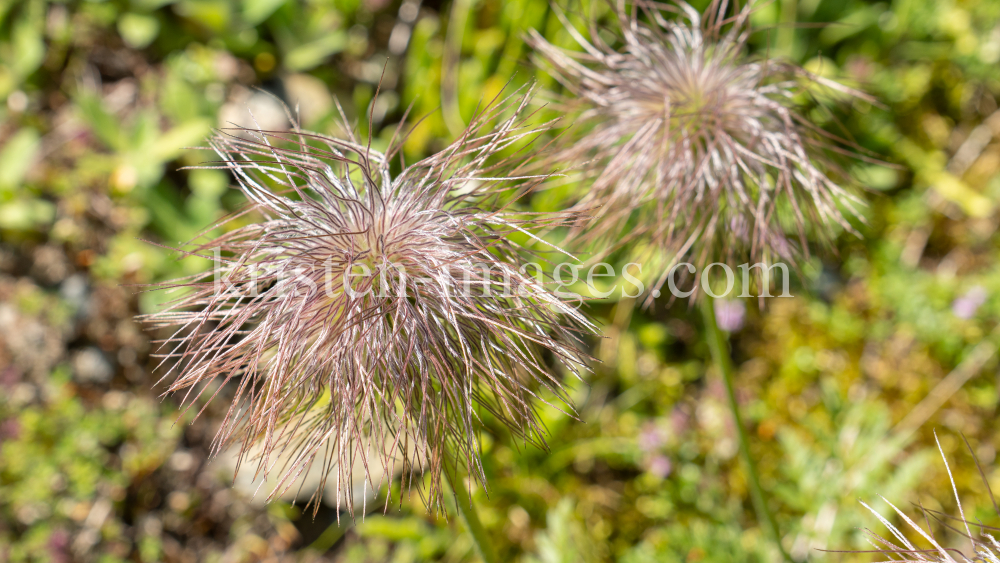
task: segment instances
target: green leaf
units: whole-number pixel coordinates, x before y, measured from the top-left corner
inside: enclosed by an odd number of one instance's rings
[[[899,181],[899,175],[897,170],[885,166],[875,165],[866,165],[858,167],[854,172],[854,175],[865,188],[881,191],[891,190],[896,187]]]
[[[884,6],[877,4],[873,6],[856,10],[851,12],[835,24],[827,27],[822,30],[819,35],[820,42],[826,45],[832,45],[863,31],[877,22],[879,17],[884,11]]]
[[[131,0],[130,5],[135,9],[146,12],[152,11],[164,6],[176,3],[177,0]]]
[[[328,34],[320,39],[294,48],[288,51],[284,58],[284,66],[290,71],[301,71],[313,68],[321,63],[328,57],[343,50],[347,42],[346,34],[342,31],[337,31]]]
[[[230,23],[231,14],[229,3],[220,1],[200,1],[188,0],[177,4],[176,9],[177,13],[187,18],[189,18],[217,33],[222,33],[226,31]]]
[[[55,206],[50,202],[39,199],[21,199],[0,206],[0,228],[15,230],[32,230],[38,227],[52,222],[55,215]]]
[[[126,44],[135,49],[141,49],[147,46],[157,37],[159,30],[159,22],[154,16],[129,13],[125,13],[118,21],[118,30]]]
[[[244,0],[242,13],[245,23],[251,26],[255,26],[262,22],[266,19],[280,7],[285,4],[286,0]]]
[[[959,205],[968,216],[972,217],[981,218],[989,216],[993,211],[993,202],[986,197],[976,191],[956,176],[944,170],[936,171],[931,170],[926,172],[921,178],[925,181],[942,197]]]
[[[199,197],[210,199],[218,199],[227,189],[229,185],[229,179],[227,175],[219,170],[197,169],[191,171],[189,178],[189,184],[193,193]]]
[[[547,527],[536,535],[537,557],[529,556],[528,560],[532,563],[587,563],[601,560],[600,549],[582,523],[575,517],[573,502],[568,498],[562,498],[557,504],[548,511],[546,519]]]
[[[368,517],[364,522],[358,524],[356,529],[361,535],[366,536],[382,537],[396,541],[407,539],[419,539],[427,534],[426,526],[416,518],[393,518],[381,516]]]
[[[15,74],[21,77],[26,77],[39,67],[45,58],[45,46],[42,36],[42,19],[32,17],[30,12],[17,21],[11,32],[12,47],[16,57],[12,60],[5,61],[6,64],[10,65]]]
[[[14,135],[0,150],[0,191],[15,189],[23,179],[32,163],[35,154],[39,146],[39,135],[33,128],[23,128]]]
[[[123,135],[117,119],[103,109],[101,98],[91,93],[82,93],[75,101],[81,116],[91,128],[94,134],[105,144],[110,148],[117,151],[123,149]]]
[[[206,119],[199,119],[187,122],[172,129],[161,135],[153,145],[150,152],[151,157],[161,162],[169,161],[178,158],[185,148],[196,145],[202,141],[211,130],[210,122]]]

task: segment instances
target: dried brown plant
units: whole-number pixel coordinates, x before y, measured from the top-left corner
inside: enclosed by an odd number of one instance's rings
[[[922,540],[913,541],[898,527],[894,525],[865,502],[860,502],[891,532],[891,538],[887,538],[869,529],[865,529],[866,540],[876,549],[869,551],[844,551],[840,553],[875,553],[885,557],[885,561],[927,562],[940,563],[1000,563],[1000,544],[991,533],[999,532],[1000,528],[985,525],[980,522],[971,522],[966,518],[951,469],[935,432],[935,439],[952,487],[959,513],[958,517],[920,506],[918,507],[927,526],[923,528],[905,513],[883,497],[885,501],[905,524],[919,535]],[[932,521],[949,531],[961,536],[969,545],[969,551],[943,545],[943,541],[935,536],[931,525]],[[1000,512],[985,475],[967,439],[966,444],[976,464],[995,512],[1000,518]],[[921,541],[930,547],[920,547]]]
[[[502,189],[529,189],[542,179],[509,171],[520,157],[497,157],[540,132],[522,115],[530,96],[518,93],[480,111],[464,135],[441,152],[392,174],[389,164],[402,145],[395,137],[384,155],[349,133],[342,140],[296,130],[287,133],[246,129],[219,132],[209,142],[252,205],[243,213],[258,212],[264,218],[184,250],[190,255],[222,257],[216,271],[161,285],[184,292],[161,311],[144,318],[153,327],[174,332],[163,341],[168,393],[183,393],[184,404],[191,405],[200,394],[215,398],[224,383],[235,382],[234,398],[213,445],[215,454],[231,443],[241,444],[241,456],[255,448],[256,475],[278,479],[271,499],[285,492],[316,463],[337,484],[337,501],[353,513],[351,473],[359,463],[371,481],[371,464],[381,464],[381,475],[401,466],[407,488],[416,488],[429,508],[440,509],[442,465],[448,457],[484,484],[478,435],[483,411],[520,438],[544,446],[545,431],[537,417],[535,400],[551,401],[565,412],[573,412],[560,380],[549,364],[559,362],[570,372],[579,373],[587,359],[579,347],[581,333],[595,329],[582,313],[551,291],[537,269],[523,268],[523,249],[510,240],[512,233],[532,241],[532,229],[563,223],[567,214],[528,215],[491,208]],[[421,485],[420,471],[429,473],[429,487]],[[385,483],[368,482],[376,491]]]

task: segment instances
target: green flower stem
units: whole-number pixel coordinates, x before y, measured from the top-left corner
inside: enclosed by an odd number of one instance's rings
[[[785,561],[792,561],[790,557],[781,544],[781,537],[775,520],[767,505],[766,498],[760,483],[756,465],[750,453],[748,435],[740,414],[734,386],[734,370],[727,346],[726,336],[717,326],[713,299],[708,295],[703,295],[701,299],[706,336],[712,357],[722,375],[727,393],[729,406],[737,429],[741,456],[744,462],[750,487],[751,498],[760,522],[765,528]]]
[[[456,0],[452,3],[446,35],[444,52],[442,58],[441,99],[442,107],[442,113],[445,123],[453,137],[458,138],[466,128],[466,124],[461,116],[459,104],[459,74],[461,63],[461,52],[466,24],[473,4],[473,0]]]
[[[477,551],[484,563],[497,563],[497,556],[481,523],[471,497],[470,491],[462,484],[458,473],[449,456],[445,454],[443,461],[443,465],[448,484],[455,496],[460,515],[472,539]]]
[[[780,0],[780,17],[781,23],[778,31],[776,44],[781,55],[794,58],[795,54],[795,35],[798,10],[798,0]]]

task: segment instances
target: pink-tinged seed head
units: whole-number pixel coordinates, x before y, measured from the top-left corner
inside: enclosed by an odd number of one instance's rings
[[[770,261],[808,255],[807,235],[826,236],[833,225],[855,233],[848,219],[857,216],[856,207],[862,203],[833,179],[844,176],[835,163],[837,155],[856,155],[851,145],[810,123],[799,102],[811,85],[850,96],[865,96],[786,62],[752,57],[748,53],[750,4],[733,9],[727,0],[714,0],[703,15],[684,3],[663,3],[639,0],[628,6],[620,1],[614,9],[619,31],[611,45],[603,40],[595,24],[587,38],[563,14],[559,15],[582,50],[572,51],[556,47],[534,30],[528,37],[539,65],[548,70],[575,98],[568,105],[580,109],[579,128],[567,135],[551,159],[582,171],[591,186],[577,207],[596,211],[577,227],[592,240],[612,248],[637,241],[668,264],[653,289],[660,288],[671,265],[688,260],[702,267],[714,261],[736,257]]]
[[[524,94],[491,106],[474,120],[465,135],[443,151],[392,175],[388,157],[353,139],[338,139],[296,131],[289,133],[248,130],[218,133],[209,143],[222,159],[220,167],[231,171],[262,221],[239,227],[195,247],[190,253],[210,256],[218,248],[218,271],[163,285],[187,291],[161,311],[144,318],[151,326],[175,331],[163,342],[169,392],[181,393],[188,405],[214,382],[233,382],[235,397],[213,445],[215,452],[237,441],[245,454],[255,447],[257,475],[278,475],[273,498],[288,490],[315,463],[330,475],[348,509],[352,511],[352,473],[359,461],[369,479],[375,463],[384,475],[401,468],[407,485],[422,482],[414,473],[427,470],[431,476],[429,489],[417,488],[429,507],[441,508],[443,457],[457,458],[476,479],[483,480],[477,435],[483,412],[528,441],[543,445],[545,432],[536,415],[536,400],[548,398],[573,411],[551,364],[560,363],[572,374],[585,367],[579,337],[595,328],[576,308],[553,293],[531,268],[522,268],[522,251],[507,235],[563,223],[567,214],[526,216],[488,209],[490,198],[503,189],[529,187],[541,178],[517,176],[510,162],[494,162],[498,153],[539,131],[519,117],[529,98]]]

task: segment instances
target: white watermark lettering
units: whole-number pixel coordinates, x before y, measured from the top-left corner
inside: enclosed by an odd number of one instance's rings
[[[323,265],[258,263],[237,262],[222,256],[219,249],[214,249],[215,267],[213,274],[216,293],[225,298],[239,299],[286,295],[290,292],[306,297],[318,295],[320,286],[329,299],[361,299],[370,296],[381,299],[416,299],[433,284],[444,295],[467,300],[525,298],[547,294],[546,301],[553,298],[580,306],[587,300],[639,298],[648,290],[642,279],[643,264],[635,262],[626,263],[618,273],[613,265],[605,262],[589,265],[573,262],[556,263],[551,275],[537,262],[524,263],[517,268],[512,264],[461,262],[440,266],[439,270],[423,270],[408,272],[403,264],[385,263],[373,266],[365,262],[344,262],[330,258]],[[671,297],[682,299],[691,298],[701,292],[714,298],[791,297],[789,267],[783,263],[739,264],[739,281],[730,265],[719,262],[710,263],[699,272],[695,264],[683,262],[672,266],[664,278]],[[751,295],[751,271],[757,270],[758,295]],[[693,280],[689,290],[678,287],[679,280]],[[772,281],[781,283],[778,296],[771,293]],[[586,284],[586,296],[573,289],[582,282]],[[652,298],[660,298],[659,288],[652,288]],[[733,295],[738,281],[742,282],[740,294]],[[725,287],[719,291],[719,280],[725,278]],[[771,276],[776,268],[781,276]]]

